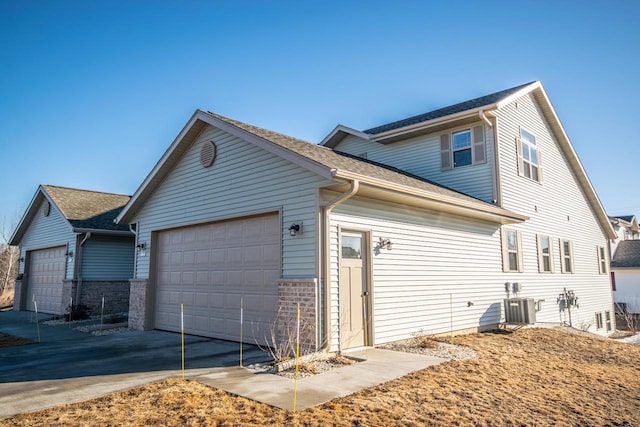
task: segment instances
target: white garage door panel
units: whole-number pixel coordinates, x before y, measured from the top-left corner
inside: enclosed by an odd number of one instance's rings
[[[63,281],[65,277],[66,259],[65,255],[66,251],[66,246],[57,247],[29,252],[29,263],[27,301],[27,310],[35,310],[34,298],[37,303],[39,312],[55,314],[63,314],[62,301],[62,295]]]
[[[274,317],[277,305],[277,284],[280,274],[280,222],[278,213],[262,216],[164,231],[158,234],[156,277],[157,282],[156,303],[156,328],[176,331],[180,331],[180,304],[184,304],[184,316],[185,332],[193,334],[239,341],[240,325],[240,301],[242,297],[244,306],[244,341],[250,343],[263,342],[268,335],[269,327]]]

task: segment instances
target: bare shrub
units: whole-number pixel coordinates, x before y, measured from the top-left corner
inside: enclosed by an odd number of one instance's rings
[[[279,307],[273,320],[269,325],[268,336],[263,337],[266,345],[262,344],[256,340],[257,345],[260,349],[269,353],[274,363],[280,363],[296,356],[296,340],[298,335],[296,314],[284,311]],[[315,344],[303,339],[314,331],[314,325],[309,324],[304,318],[301,318],[300,325],[300,341],[299,354],[302,355],[315,351]]]
[[[629,306],[626,304],[616,303],[616,317],[622,320],[627,328],[632,334],[636,334],[640,329],[640,314],[629,312],[627,308]],[[636,304],[638,299],[636,298]]]

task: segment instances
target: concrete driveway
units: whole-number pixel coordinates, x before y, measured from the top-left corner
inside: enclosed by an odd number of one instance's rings
[[[5,348],[0,348],[0,419],[28,410],[86,399],[87,392],[75,398],[74,391],[79,388],[90,389],[97,387],[102,394],[179,375],[181,367],[181,334],[158,331],[129,331],[108,335],[97,336],[72,330],[67,325],[49,326],[40,324],[40,343]],[[185,335],[185,368],[192,373],[199,370],[235,366],[239,366],[239,343]],[[0,312],[0,333],[37,340],[37,332],[34,313],[28,312],[11,312]],[[268,362],[270,356],[255,346],[245,344],[243,348],[244,366]],[[50,316],[40,314],[41,321]]]

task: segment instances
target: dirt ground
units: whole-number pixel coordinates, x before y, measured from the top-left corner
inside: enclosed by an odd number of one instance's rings
[[[524,329],[511,333],[507,332],[476,334],[456,338],[456,343],[471,347],[478,352],[479,358],[445,363],[310,409],[296,413],[278,409],[193,382],[174,379],[114,394],[94,400],[21,415],[0,422],[1,426],[23,425],[28,426],[85,425],[98,426],[195,425],[218,426],[253,425],[285,425],[300,426],[315,425],[388,426],[392,425],[485,426],[640,426],[640,346],[590,336],[576,335],[548,329]]]

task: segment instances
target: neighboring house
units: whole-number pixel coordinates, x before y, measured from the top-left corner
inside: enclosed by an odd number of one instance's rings
[[[40,185],[10,240],[10,245],[20,245],[20,258],[19,275],[16,283],[14,305],[15,310],[35,310],[36,306],[39,312],[63,315],[73,301],[74,306],[85,305],[91,313],[99,313],[105,296],[105,313],[128,312],[129,294],[129,279],[133,276],[134,242],[133,234],[127,225],[115,224],[114,220],[131,196],[45,185]]]
[[[339,350],[409,338],[418,333],[434,334],[494,327],[504,320],[502,305],[506,283],[519,282],[522,296],[537,300],[537,322],[552,323],[568,320],[555,301],[565,288],[574,291],[580,302],[572,311],[573,324],[606,335],[614,326],[596,328],[596,315],[614,310],[608,276],[598,255],[615,234],[575,152],[539,81],[365,131],[338,126],[319,146],[200,110],[196,111],[118,216],[118,223],[131,224],[137,232],[136,276],[131,283],[130,326],[178,331],[183,303],[185,329],[189,333],[239,341],[242,303],[245,341],[264,341],[272,324],[283,329],[281,316],[294,314],[299,302],[305,328],[304,341],[311,347]]]
[[[614,302],[619,305],[619,309],[632,313],[640,314],[640,246],[639,233],[640,229],[635,216],[631,216],[610,217],[611,222],[618,237],[611,244],[611,251],[612,255],[611,268],[611,280]]]

